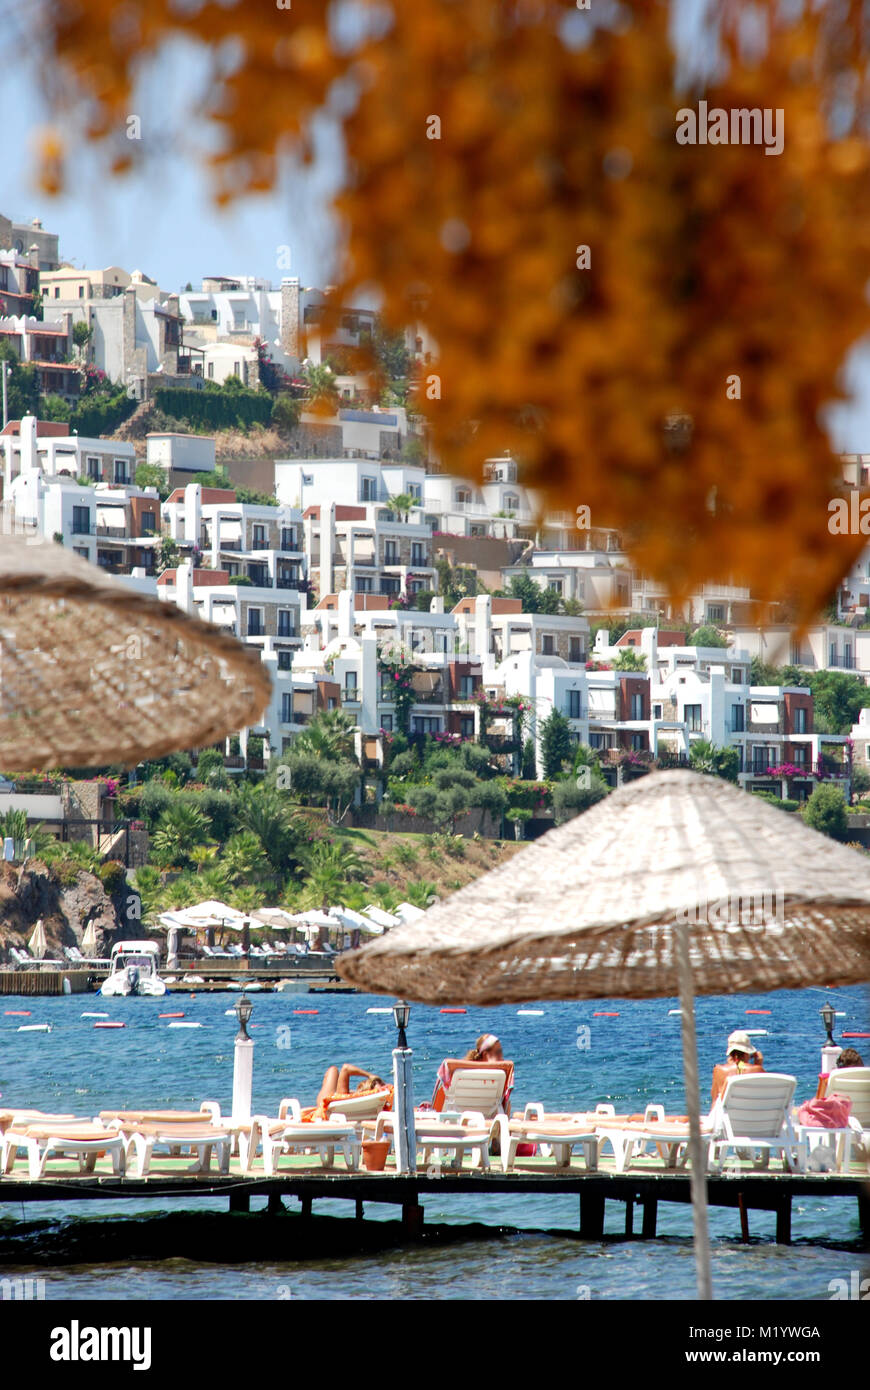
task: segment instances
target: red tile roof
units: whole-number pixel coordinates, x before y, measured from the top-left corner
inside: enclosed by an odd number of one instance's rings
[[[197,568],[193,572],[193,582],[195,586],[216,586],[227,585],[229,580],[229,572],[222,570],[213,570]],[[157,579],[158,585],[176,583],[177,570],[173,567],[163,571]]]
[[[201,501],[202,505],[236,502],[236,492],[231,489],[224,489],[204,487],[201,491]],[[170,503],[184,501],[184,488],[176,488],[166,500]]]

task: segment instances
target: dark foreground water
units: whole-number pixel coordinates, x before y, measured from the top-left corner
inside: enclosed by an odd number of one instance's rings
[[[45,1298],[317,1299],[340,1298],[676,1299],[694,1296],[690,1208],[660,1204],[657,1241],[578,1241],[578,1197],[426,1195],[425,1222],[512,1227],[516,1234],[435,1246],[275,1264],[196,1264],[178,1258],[130,1265],[120,1239],[109,1241],[98,1265],[45,1267],[25,1261],[0,1273],[41,1276]],[[229,1110],[235,1017],[225,1015],[235,996],[175,996],[162,1000],[101,1000],[98,995],[30,1000],[5,997],[0,1014],[0,1107],[11,1103],[92,1115],[107,1106],[192,1108],[211,1098]],[[409,1029],[417,1099],[429,1099],[440,1058],[464,1054],[482,1031],[496,1031],[518,1070],[514,1104],[537,1099],[551,1108],[587,1108],[605,1100],[628,1112],[660,1100],[672,1114],[684,1112],[679,1023],[675,1000],[528,1005],[544,1012],[523,1017],[514,1005],[453,1015],[415,1006]],[[254,1110],[274,1114],[285,1095],[312,1103],[327,1063],[351,1061],[388,1077],[395,1034],[392,1015],[366,1013],[392,1001],[363,995],[257,995],[251,1027],[256,1042]],[[830,1280],[870,1276],[870,1257],[859,1251],[856,1202],[811,1199],[793,1204],[793,1247],[773,1245],[774,1214],[750,1212],[751,1245],[740,1245],[737,1212],[710,1209],[715,1291],[719,1298],[827,1300]],[[870,1031],[870,1005],[866,989],[818,990],[698,1000],[697,1013],[701,1076],[707,1083],[732,1028],[766,1029],[758,1040],[767,1068],[796,1074],[799,1100],[815,1093],[822,1033],[818,1010],[828,996],[843,1013],[834,1031]],[[76,1226],[97,1217],[168,1209],[165,1202],[129,1201],[63,1208],[38,1202],[0,1210],[0,1221],[69,1220]],[[98,1030],[81,1014],[97,1010],[127,1024],[124,1030]],[[171,1029],[158,1013],[178,1010],[202,1028]],[[354,1210],[348,1202],[317,1202],[315,1212],[347,1217]],[[608,1231],[618,1237],[625,1208],[614,1202],[608,1209]],[[366,1220],[395,1220],[395,1209],[369,1205]],[[51,1022],[51,1034],[17,1032],[18,1025]],[[191,1208],[225,1210],[226,1203],[202,1199]],[[5,1017],[5,1008],[31,1010],[30,1018]],[[854,1044],[870,1054],[870,1038]],[[608,1009],[619,1017],[595,1017]]]

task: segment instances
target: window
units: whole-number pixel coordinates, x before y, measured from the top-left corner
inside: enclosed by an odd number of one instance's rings
[[[844,642],[843,659],[843,666],[847,669],[851,669],[853,664],[852,661],[852,646],[849,641]]]
[[[469,674],[464,674],[460,677],[459,686],[460,699],[469,699],[473,698],[474,692],[474,677]]]
[[[83,547],[73,547],[73,553],[77,555],[85,560],[89,560],[89,552],[87,548]]]
[[[85,287],[81,283],[78,287],[78,298],[85,298]]]
[[[393,728],[393,718],[392,714],[384,714],[381,718],[381,728],[386,732],[392,732]]]
[[[253,563],[248,565],[248,576],[255,587],[270,587],[267,567],[262,564]]]
[[[363,477],[361,480],[361,501],[376,501],[376,479],[371,477]]]
[[[570,637],[570,656],[569,658],[571,662],[582,662],[584,658],[581,639],[580,637]]]
[[[516,511],[519,506],[519,499],[517,495],[511,494],[506,494],[503,500],[504,506],[504,510],[511,511]]]
[[[553,635],[549,634],[542,635],[542,655],[551,655],[555,654],[555,639]]]
[[[808,732],[807,725],[807,709],[803,705],[794,710],[793,730],[795,733],[804,734]]]
[[[296,549],[295,540],[295,531],[293,527],[281,527],[281,549],[292,551]]]
[[[768,768],[775,764],[777,760],[775,749],[762,745],[757,745],[752,748],[752,770],[755,775],[763,775],[767,773]]]
[[[252,549],[262,549],[266,547],[266,528],[265,524],[255,523],[252,529]]]
[[[156,529],[156,512],[151,510],[144,510],[141,514],[141,534],[146,535],[153,534]]]
[[[700,732],[702,729],[702,707],[700,704],[684,705],[684,720],[690,732]]]
[[[86,463],[87,477],[92,480],[99,480],[101,477],[101,469],[99,456],[88,456]]]
[[[293,722],[292,697],[292,692],[282,693],[281,722],[286,723]]]
[[[355,586],[357,594],[367,594],[373,592],[373,582],[371,577],[362,577],[358,576],[355,582]]]
[[[247,635],[252,636],[258,636],[263,635],[263,610],[258,608],[249,608],[247,616]]]
[[[126,459],[114,459],[114,482],[120,484],[126,484],[129,480],[128,464]]]
[[[357,683],[357,671],[349,671],[345,673],[344,684],[344,699],[354,701],[358,700]]]
[[[397,564],[399,559],[398,550],[398,543],[394,540],[386,540],[384,547],[384,564]]]
[[[806,745],[798,745],[793,747],[791,760],[795,766],[798,766],[803,768],[807,766],[809,751]]]
[[[214,362],[210,361],[207,368],[207,375],[209,379],[214,379]]]
[[[633,733],[631,736],[631,751],[643,751],[646,747],[646,742],[645,735],[640,733]]]
[[[459,488],[456,491],[455,498],[457,505],[464,506],[471,502],[471,493],[469,489],[463,488]]]
[[[590,732],[589,739],[589,746],[593,749],[603,749],[605,746],[605,737],[602,733],[594,732]]]
[[[564,591],[564,581],[560,578],[552,578],[548,580],[547,589],[561,597]]]
[[[417,716],[412,717],[412,732],[419,734],[432,734],[440,732],[440,721],[437,717]]]
[[[91,526],[90,515],[91,517],[90,509],[85,506],[73,506],[72,513],[72,534],[90,534]]]
[[[406,490],[408,495],[419,501],[422,497],[422,489],[420,483],[409,483]]]
[[[293,654],[289,651],[282,650],[277,653],[277,666],[279,670],[288,670],[292,669]]]
[[[725,615],[724,605],[718,604],[707,604],[707,622],[719,622],[724,621]]]
[[[630,716],[632,720],[644,720],[644,696],[642,692],[637,693],[632,693],[630,701]]]
[[[226,563],[222,566],[226,571],[229,577],[238,576],[239,572],[239,563],[231,561]]]
[[[653,707],[653,720],[662,720],[662,704],[655,704]]]
[[[294,618],[294,614],[293,610],[279,610],[278,615],[278,631],[277,636],[285,638],[295,637]]]
[[[836,643],[832,641],[829,645],[829,666],[837,666],[837,656]]]
[[[384,595],[397,595],[400,591],[400,579],[391,577],[383,577],[381,581],[381,593]]]
[[[463,716],[460,720],[460,734],[462,738],[467,739],[473,738],[474,734],[474,720],[473,716]]]
[[[420,542],[413,542],[412,546],[411,563],[416,566],[423,566],[426,562],[425,550],[424,545]]]
[[[569,718],[578,719],[582,718],[582,711],[581,692],[578,690],[568,690],[568,706],[567,713]]]
[[[731,713],[732,715],[731,725],[732,723],[732,732],[743,732],[745,729],[745,708],[742,704],[732,705]]]

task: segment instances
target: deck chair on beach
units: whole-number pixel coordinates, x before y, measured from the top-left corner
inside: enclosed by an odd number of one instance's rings
[[[759,1150],[754,1166],[768,1168],[771,1153],[779,1152],[790,1172],[800,1171],[801,1163],[800,1148],[792,1126],[790,1111],[796,1085],[796,1077],[784,1074],[768,1073],[730,1077],[723,1093],[713,1106],[710,1117],[715,1130],[710,1150],[710,1167],[718,1165],[721,1172],[726,1152],[740,1150]]]
[[[506,1110],[506,1104],[513,1086],[514,1068],[512,1061],[473,1062],[462,1059],[446,1059],[439,1070],[439,1083],[434,1094],[432,1108],[439,1112],[459,1112],[472,1111],[490,1119]],[[446,1070],[450,1082],[445,1088],[440,1078]]]
[[[444,1163],[454,1170],[460,1169],[465,1155],[470,1154],[472,1166],[489,1171],[489,1147],[496,1128],[496,1121],[478,1112],[466,1111],[457,1117],[443,1118],[441,1114],[431,1111],[415,1113],[415,1136],[417,1153],[423,1160],[432,1159],[440,1166]],[[383,1111],[378,1118],[374,1136],[376,1140],[395,1139],[396,1113]]]
[[[158,1111],[150,1118],[123,1119],[116,1117],[109,1122],[111,1126],[123,1139],[126,1162],[128,1166],[135,1157],[138,1178],[149,1174],[155,1149],[174,1155],[185,1150],[195,1155],[194,1162],[187,1171],[195,1173],[206,1173],[210,1170],[212,1154],[216,1155],[220,1173],[228,1174],[233,1134],[230,1128],[221,1128],[214,1124],[209,1116],[203,1114],[182,1120],[175,1116],[160,1118]]]
[[[360,1132],[356,1126],[339,1113],[326,1120],[302,1121],[297,1101],[292,1101],[293,1111],[276,1120],[265,1116],[255,1116],[251,1122],[251,1131],[247,1143],[247,1155],[242,1159],[246,1172],[250,1170],[258,1145],[262,1150],[264,1172],[270,1176],[275,1174],[280,1157],[285,1154],[318,1154],[323,1167],[330,1168],[334,1165],[336,1149],[340,1150],[350,1171],[358,1170],[361,1150]]]
[[[125,1155],[123,1141],[119,1135],[99,1124],[88,1120],[63,1119],[59,1120],[50,1117],[37,1121],[19,1121],[12,1124],[3,1134],[3,1173],[11,1172],[18,1149],[23,1149],[27,1156],[30,1179],[44,1177],[48,1161],[75,1156],[81,1173],[93,1173],[98,1156],[108,1155],[112,1159],[113,1173],[123,1175],[125,1168]]]
[[[572,1151],[576,1147],[582,1147],[586,1170],[596,1171],[598,1167],[599,1136],[585,1115],[554,1117],[546,1115],[543,1105],[536,1103],[528,1103],[521,1118],[515,1119],[502,1114],[496,1117],[500,1135],[500,1147],[503,1172],[509,1172],[513,1167],[519,1144],[531,1144],[538,1145],[542,1158],[554,1157],[557,1169],[570,1168]]]
[[[824,1096],[838,1095],[851,1100],[850,1128],[852,1132],[852,1150],[854,1158],[861,1162],[866,1161],[870,1173],[870,1067],[845,1067],[833,1070],[828,1077]]]
[[[17,1148],[13,1152],[11,1162],[7,1170],[7,1152],[6,1135],[9,1130],[19,1131],[30,1124],[53,1124],[84,1123],[71,1113],[58,1114],[30,1108],[11,1108],[0,1111],[0,1173],[10,1172]]]
[[[616,1172],[621,1173],[628,1171],[635,1160],[644,1156],[659,1156],[667,1168],[672,1169],[684,1166],[688,1158],[689,1128],[688,1118],[667,1116],[663,1106],[651,1103],[641,1115],[617,1116],[613,1106],[601,1105],[587,1118],[594,1127],[601,1145],[609,1144],[613,1151]],[[704,1165],[708,1163],[709,1149],[715,1135],[715,1122],[712,1114],[701,1118],[701,1137]]]

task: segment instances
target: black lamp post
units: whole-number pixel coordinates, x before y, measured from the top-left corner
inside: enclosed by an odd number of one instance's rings
[[[410,1013],[410,1006],[402,1000],[398,1000],[394,1006],[393,1010],[396,1026],[398,1030],[398,1040],[397,1045],[400,1050],[407,1050],[408,1046],[405,1030],[408,1024]]]
[[[234,1008],[239,1024],[239,1032],[236,1037],[236,1041],[251,1041],[247,1032],[247,1024],[251,1017],[253,1009],[253,1005],[244,992],[237,1001]]]
[[[827,1046],[836,1046],[832,1031],[836,1014],[831,1002],[826,1002],[819,1011],[825,1028],[827,1033],[826,1042]]]

